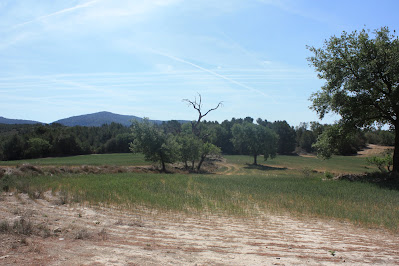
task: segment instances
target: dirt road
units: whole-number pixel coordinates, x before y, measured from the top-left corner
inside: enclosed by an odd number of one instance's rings
[[[211,265],[288,265],[299,264],[316,265],[343,264],[351,265],[368,264],[379,264],[392,265],[399,264],[399,236],[380,230],[359,228],[349,224],[313,219],[302,220],[287,216],[263,215],[263,217],[241,219],[215,216],[203,217],[192,217],[179,214],[152,213],[144,210],[128,212],[107,208],[60,205],[60,201],[49,193],[45,194],[44,199],[31,200],[27,195],[7,193],[1,196],[0,207],[0,221],[8,221],[11,226],[22,219],[31,222],[34,234],[28,236],[12,233],[0,233],[0,265]]]

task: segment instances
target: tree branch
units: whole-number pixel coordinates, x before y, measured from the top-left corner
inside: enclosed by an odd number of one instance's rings
[[[200,130],[198,130],[198,126],[202,118],[206,116],[210,112],[215,110],[222,106],[223,106],[223,101],[219,102],[217,106],[208,110],[205,114],[202,114],[202,109],[201,111],[202,105],[202,99],[201,94],[198,93],[199,98],[199,102],[198,102],[196,97],[195,96],[194,101],[192,101],[188,99],[181,100],[187,102],[189,106],[191,105],[198,113],[198,118],[196,122],[191,122],[192,126],[192,131],[195,136],[200,137]]]

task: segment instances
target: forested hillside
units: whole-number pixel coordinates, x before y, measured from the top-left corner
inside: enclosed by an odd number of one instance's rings
[[[61,124],[67,126],[79,126],[98,127],[104,124],[108,124],[115,123],[121,124],[125,126],[130,126],[132,120],[137,120],[141,122],[142,118],[134,116],[128,115],[122,115],[116,114],[109,112],[100,112],[96,113],[90,114],[75,116],[55,121],[54,123]],[[159,123],[159,121],[155,121]]]

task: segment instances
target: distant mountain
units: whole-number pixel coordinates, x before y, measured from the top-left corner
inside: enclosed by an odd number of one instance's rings
[[[126,126],[130,126],[132,124],[132,120],[136,120],[141,121],[144,119],[139,117],[128,115],[122,115],[103,111],[105,112],[101,112],[90,114],[75,116],[63,119],[53,122],[54,123],[58,123],[67,126],[101,126],[104,124],[111,124],[112,122],[119,123]],[[155,120],[151,120],[152,122],[157,123],[162,123],[162,121]]]
[[[75,116],[58,120],[52,123],[58,123],[67,126],[92,126],[97,127],[101,126],[105,124],[110,124],[113,122],[121,124],[125,126],[129,126],[132,124],[132,120],[142,121],[144,119],[139,117],[130,115],[122,115],[104,111],[101,112],[90,114]],[[46,124],[41,122],[28,120],[15,119],[11,119],[5,118],[0,116],[0,124]],[[160,125],[163,121],[157,120],[149,120],[152,122]],[[181,120],[177,120],[181,123],[185,123],[190,121]]]
[[[39,124],[44,124],[42,123],[37,121],[27,120],[15,119],[11,119],[5,118],[0,116],[0,124]]]

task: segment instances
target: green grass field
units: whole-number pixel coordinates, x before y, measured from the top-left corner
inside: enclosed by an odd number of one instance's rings
[[[307,158],[296,156],[280,156],[257,167],[248,165],[252,158],[248,156],[226,156],[227,164],[234,165],[236,171],[229,173],[227,166],[221,168],[216,174],[160,174],[138,173],[106,174],[80,174],[61,176],[42,176],[8,179],[10,186],[31,194],[36,191],[52,190],[61,192],[67,202],[81,202],[93,205],[118,206],[127,209],[146,208],[169,212],[175,211],[193,214],[219,214],[250,217],[263,213],[287,213],[304,217],[316,217],[346,221],[366,227],[379,227],[398,232],[399,210],[399,190],[383,188],[372,183],[329,180],[324,179],[324,171],[336,173],[360,173],[372,170],[361,157],[336,157],[331,160],[323,161],[313,158]],[[130,154],[124,155],[82,156],[56,159],[57,165],[68,164],[91,164],[98,165],[99,161],[116,165],[119,159],[124,159],[126,165],[145,164],[142,158]],[[34,161],[40,165],[50,165],[49,158]],[[304,168],[316,170],[319,172],[303,172]]]
[[[14,166],[18,165],[27,164],[45,166],[70,166],[93,165],[104,165],[127,166],[148,165],[149,163],[144,160],[144,156],[142,154],[122,153],[117,154],[98,154],[63,157],[45,158],[24,160],[12,161],[0,161],[0,166]]]
[[[291,156],[283,155],[270,160],[264,161],[262,157],[259,156],[258,163],[270,167],[269,171],[274,169],[272,168],[287,168],[283,170],[295,169],[298,170],[306,168],[322,172],[327,171],[333,173],[360,173],[369,172],[377,170],[377,167],[368,165],[365,157],[351,156],[334,156],[328,160],[324,160],[314,157]],[[230,155],[226,155],[227,162],[239,165],[247,169],[251,168],[251,164],[253,163],[253,158],[249,156],[237,155],[232,156]]]

